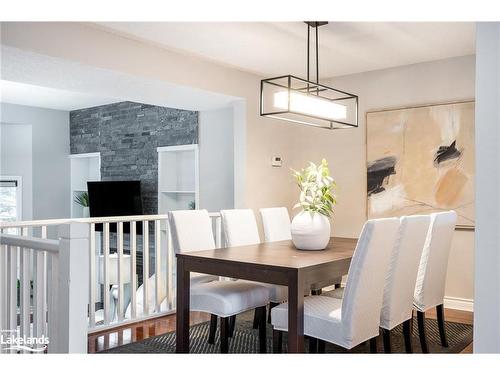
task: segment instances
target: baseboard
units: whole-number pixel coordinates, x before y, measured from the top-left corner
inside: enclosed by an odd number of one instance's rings
[[[444,307],[447,308],[456,310],[460,310],[464,311],[473,312],[473,305],[474,301],[471,299],[460,298],[454,297],[445,297],[444,300]]]
[[[473,306],[474,302],[473,299],[469,299],[454,297],[445,297],[444,300],[444,307],[447,308],[451,309],[464,311],[473,312]],[[345,282],[342,282],[340,286],[345,287]],[[333,288],[333,287],[329,288],[324,288],[324,290],[334,289]]]

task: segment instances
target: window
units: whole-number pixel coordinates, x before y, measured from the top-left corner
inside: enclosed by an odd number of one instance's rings
[[[18,221],[22,219],[22,185],[20,176],[0,176],[0,221]]]

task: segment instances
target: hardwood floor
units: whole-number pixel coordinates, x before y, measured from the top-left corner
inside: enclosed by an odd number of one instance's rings
[[[473,313],[471,312],[463,311],[459,310],[445,309],[445,320],[448,321],[466,324],[473,324]],[[473,342],[467,346],[460,354],[473,354]],[[437,319],[436,314],[436,309],[432,309],[425,314],[426,318]]]
[[[151,319],[145,321],[107,330],[97,333],[88,335],[88,353],[96,353],[108,349],[145,339],[151,337],[161,335],[168,332],[175,331],[176,323],[175,314]],[[198,312],[191,312],[190,317],[190,323],[193,325],[210,320],[210,314]]]
[[[168,316],[157,318],[112,329],[94,334],[88,334],[88,353],[94,353],[118,346],[142,340],[146,338],[163,334],[175,330],[176,323],[175,314]],[[469,324],[473,324],[473,313],[459,310],[445,309],[445,320],[460,323]],[[193,325],[210,320],[210,315],[206,313],[195,312],[191,312],[190,317],[190,323]],[[473,342],[460,353],[469,354],[473,352]],[[436,319],[435,309],[426,313],[426,318]]]

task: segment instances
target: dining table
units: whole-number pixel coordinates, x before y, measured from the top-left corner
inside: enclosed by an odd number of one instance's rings
[[[223,277],[248,280],[286,286],[288,287],[288,353],[299,353],[304,351],[304,291],[307,285],[317,284],[327,280],[331,280],[347,274],[353,253],[357,243],[357,238],[331,237],[327,247],[323,250],[297,250],[291,240],[261,243],[259,244],[180,253],[176,254],[177,261],[176,340],[176,353],[189,353],[190,283],[190,272],[217,275]]]

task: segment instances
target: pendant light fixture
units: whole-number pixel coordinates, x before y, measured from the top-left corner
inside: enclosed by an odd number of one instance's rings
[[[305,22],[307,26],[307,79],[302,79],[292,75],[286,75],[262,80],[260,92],[260,115],[308,125],[330,129],[358,127],[358,96],[323,85],[319,83],[318,27],[328,24],[328,22]],[[310,37],[311,29],[315,30],[315,54],[316,82],[312,81],[310,77]]]

